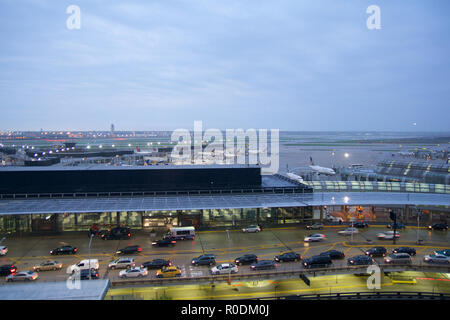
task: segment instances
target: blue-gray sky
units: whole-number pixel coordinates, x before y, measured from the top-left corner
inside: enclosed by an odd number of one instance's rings
[[[183,128],[192,129],[194,120],[203,120],[204,128],[278,128],[282,130],[332,130],[449,131],[450,73],[449,51],[450,35],[450,2],[446,0],[351,0],[322,0],[318,1],[284,0],[147,0],[140,1],[83,0],[0,0],[0,130],[108,130],[112,122],[118,130],[150,130]],[[381,8],[381,30],[369,30],[366,25],[368,6],[374,4]],[[81,8],[81,30],[70,30],[65,26],[69,15],[65,11],[70,4]]]

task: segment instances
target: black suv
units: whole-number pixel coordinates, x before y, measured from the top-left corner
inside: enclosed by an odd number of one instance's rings
[[[393,250],[393,253],[406,253],[410,255],[411,256],[415,256],[416,254],[416,250],[414,248],[408,247],[400,247]]]
[[[206,254],[192,259],[191,263],[194,265],[212,265],[216,264],[215,255],[213,254]]]
[[[176,240],[173,240],[169,238],[164,238],[166,239],[162,239],[152,242],[153,247],[154,246],[174,246],[176,244]]]
[[[59,247],[50,251],[50,255],[69,254],[74,254],[76,253],[78,249],[76,247],[70,246],[63,246]]]
[[[382,247],[374,247],[369,249],[364,253],[368,256],[373,257],[377,256],[382,257],[384,257],[385,256],[387,252],[386,248]]]
[[[114,228],[109,231],[103,232],[100,237],[104,240],[114,240],[129,239],[131,236],[131,232],[129,228],[125,227],[118,227]]]
[[[368,223],[364,222],[354,222],[354,223],[349,225],[350,227],[361,228],[365,228],[369,226]]]
[[[141,266],[141,268],[154,269],[160,269],[164,267],[171,266],[172,264],[173,263],[169,260],[159,259],[155,259],[153,260],[148,262],[144,262]]]
[[[329,255],[332,260],[337,259],[343,259],[345,256],[346,255],[342,252],[335,250],[330,250],[319,254],[322,255]]]
[[[10,274],[14,273],[18,270],[17,269],[14,265],[8,264],[6,265],[1,265],[0,268],[0,275],[2,276],[6,276]]]
[[[278,262],[282,262],[297,261],[301,260],[301,255],[294,252],[286,252],[282,254],[275,256],[274,260]]]
[[[363,255],[359,255],[354,257],[349,258],[347,264],[350,265],[369,265],[373,264],[374,260],[369,256]]]
[[[135,246],[129,246],[121,249],[117,251],[116,250],[116,254],[130,254],[137,253],[142,251],[142,248],[137,245],[133,245]]]
[[[443,223],[436,223],[434,224],[429,226],[428,228],[431,230],[448,230],[448,225]]]
[[[302,263],[305,268],[324,267],[329,267],[332,263],[331,257],[328,255],[317,255],[311,257],[307,259],[304,259]]]
[[[246,254],[246,255],[236,258],[235,261],[236,265],[251,264],[259,261],[256,255],[252,254]]]

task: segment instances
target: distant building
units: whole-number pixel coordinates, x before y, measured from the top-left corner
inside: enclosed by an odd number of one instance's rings
[[[115,132],[115,128],[114,124],[111,124],[111,136],[114,136]]]

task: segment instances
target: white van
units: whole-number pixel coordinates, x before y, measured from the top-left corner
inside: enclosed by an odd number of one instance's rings
[[[170,228],[170,232],[169,236],[176,239],[177,240],[181,240],[188,239],[193,240],[195,236],[195,228],[192,226],[188,226],[190,227],[176,227]]]
[[[68,267],[66,272],[70,274],[72,274],[78,271],[83,270],[88,270],[89,268],[91,269],[98,270],[99,268],[99,263],[97,259],[85,259],[87,260],[83,260],[78,263],[72,265]]]

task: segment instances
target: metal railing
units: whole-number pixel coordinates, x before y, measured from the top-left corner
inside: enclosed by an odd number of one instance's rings
[[[450,300],[450,294],[445,293],[423,292],[413,292],[378,291],[374,292],[356,292],[334,293],[312,294],[296,295],[282,296],[258,298],[250,299],[253,300],[323,300],[387,300],[385,299],[394,300]]]

